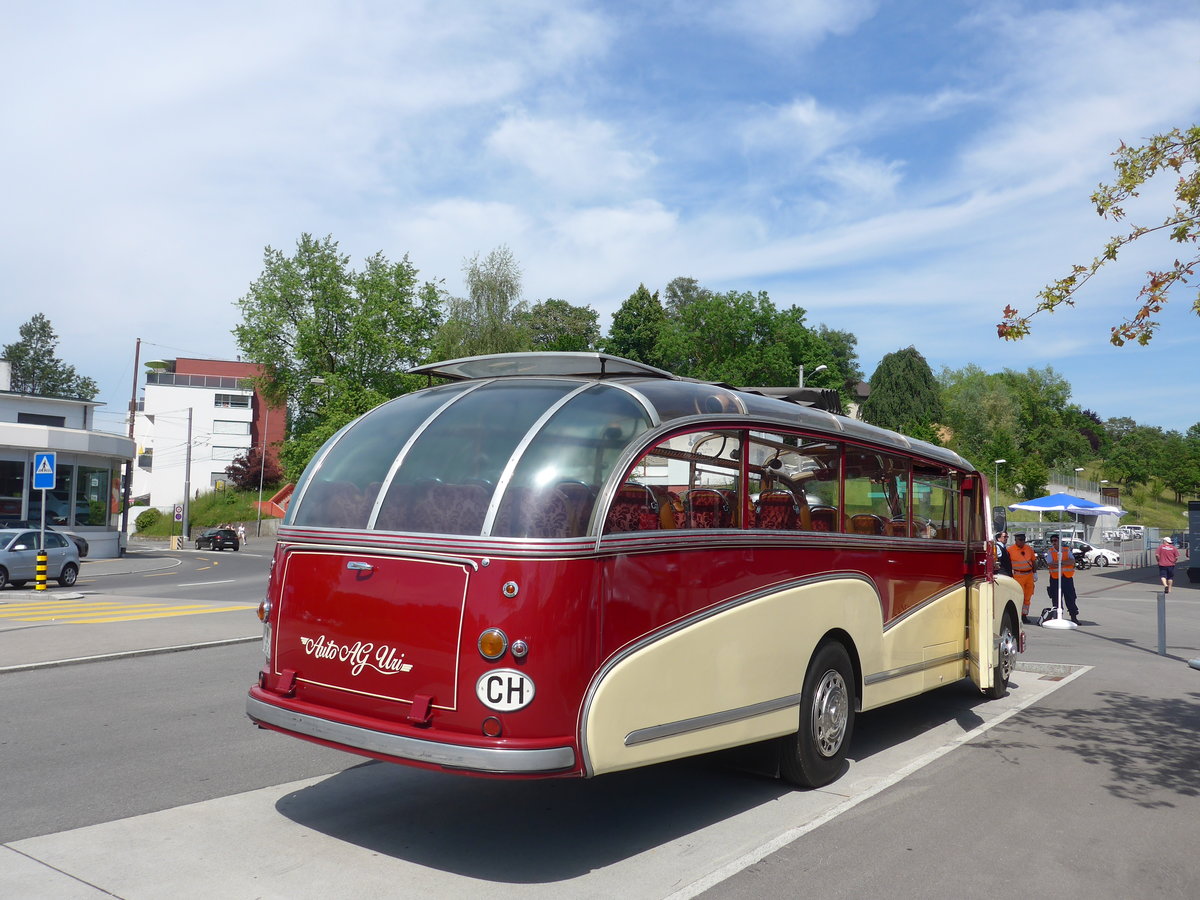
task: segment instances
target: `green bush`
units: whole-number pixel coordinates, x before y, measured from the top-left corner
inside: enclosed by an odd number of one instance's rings
[[[135,527],[138,532],[143,532],[151,530],[156,525],[160,522],[163,517],[159,510],[152,508],[144,511],[138,515],[135,521]]]

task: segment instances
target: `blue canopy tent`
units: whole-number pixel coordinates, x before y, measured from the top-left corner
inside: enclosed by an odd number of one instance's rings
[[[1022,510],[1042,512],[1068,512],[1077,516],[1125,515],[1126,511],[1117,507],[1105,505],[1061,492],[1008,506],[1009,510]],[[1042,621],[1043,627],[1058,628],[1075,628],[1075,624],[1065,618],[1061,595],[1055,599],[1052,616]],[[1060,556],[1058,583],[1061,584],[1061,558]]]
[[[1057,493],[1010,505],[1009,510],[1022,510],[1042,512],[1068,512],[1073,514],[1090,516],[1107,515],[1124,516],[1126,511],[1117,507],[1106,505],[1064,493]]]

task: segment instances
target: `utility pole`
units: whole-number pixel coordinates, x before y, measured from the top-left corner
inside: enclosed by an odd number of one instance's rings
[[[188,415],[185,472],[185,494],[183,504],[183,518],[181,533],[183,541],[188,542],[190,534],[190,526],[189,513],[191,488],[190,481],[192,454],[192,442],[193,408],[188,407]]]
[[[134,458],[126,463],[126,468],[122,508],[121,527],[122,537],[128,537],[128,520],[132,481],[136,459],[136,443]],[[129,407],[128,438],[134,440],[136,409],[136,397],[140,359],[140,349],[141,339],[137,337],[135,348],[135,360],[131,396]],[[125,548],[121,544],[121,538],[118,540],[119,556],[123,553]]]
[[[269,419],[270,407],[265,401],[263,405],[265,409],[265,419],[262,436],[260,458],[260,481],[258,495],[256,537],[261,535],[261,531],[262,511],[261,507],[265,469],[265,461],[267,441],[267,433],[269,426]],[[261,395],[256,393],[256,397]]]

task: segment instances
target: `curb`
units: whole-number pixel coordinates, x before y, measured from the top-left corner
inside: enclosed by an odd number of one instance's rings
[[[1087,666],[1079,665],[1046,663],[1027,661],[1017,661],[1014,667],[1016,671],[1023,671],[1041,675],[1062,676],[1067,676],[1080,669],[1087,668]]]
[[[106,661],[219,647],[261,641],[262,635],[228,639],[202,643],[125,651],[82,657],[23,664],[12,666],[0,667],[0,675],[4,674]]]

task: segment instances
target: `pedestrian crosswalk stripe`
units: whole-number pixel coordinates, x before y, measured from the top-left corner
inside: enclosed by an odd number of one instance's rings
[[[0,605],[0,619],[21,622],[42,622],[62,624],[94,624],[226,612],[254,610],[256,605],[217,606],[209,604],[176,605],[157,603],[136,603],[112,601],[60,601],[51,600]]]

